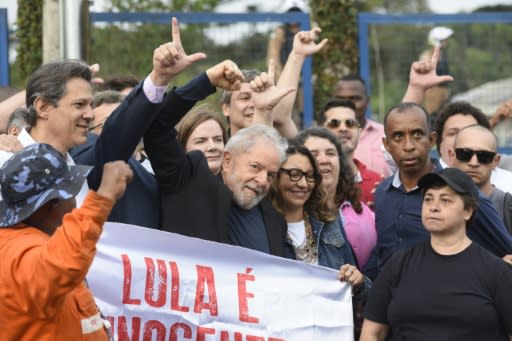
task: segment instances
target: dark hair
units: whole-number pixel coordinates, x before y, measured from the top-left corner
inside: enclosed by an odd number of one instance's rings
[[[105,103],[107,104],[120,103],[122,102],[125,96],[121,93],[119,91],[109,90],[104,90],[106,91],[101,91],[94,94],[91,106],[92,106],[93,109]]]
[[[463,208],[466,210],[473,209],[472,214],[470,218],[466,223],[466,229],[471,224],[474,219],[478,202],[475,199],[470,193],[458,193],[456,192],[461,198],[463,202]],[[429,188],[437,189],[445,187],[449,187],[450,186],[440,179],[435,180],[437,181],[432,182],[432,184],[427,188],[423,190],[423,198],[424,198],[427,191]]]
[[[227,141],[227,134],[226,129],[223,122],[220,117],[210,106],[206,105],[202,105],[197,108],[188,112],[180,121],[177,126],[178,134],[177,138],[181,145],[185,149],[187,143],[190,136],[197,127],[204,122],[209,120],[213,120],[217,122],[221,128],[224,145]]]
[[[304,209],[307,213],[312,215],[317,219],[324,222],[331,222],[336,220],[335,208],[328,203],[327,193],[324,188],[322,182],[322,177],[315,158],[307,148],[296,143],[291,142],[286,151],[287,157],[294,155],[302,155],[307,157],[312,166],[315,180],[315,184],[311,194],[304,205]],[[285,204],[281,189],[279,186],[279,180],[283,173],[278,171],[278,176],[275,178],[269,191],[269,197],[275,209],[282,214],[285,215],[284,209]]]
[[[301,132],[293,138],[291,142],[301,145],[304,145],[306,141],[309,137],[316,137],[325,139],[334,145],[338,153],[340,170],[335,196],[335,204],[337,209],[345,200],[350,202],[356,212],[361,214],[362,210],[361,203],[359,199],[360,195],[360,188],[359,184],[355,183],[355,176],[348,162],[342,149],[341,145],[335,135],[326,128],[318,127],[313,127]]]
[[[356,108],[353,102],[349,100],[346,100],[334,98],[335,99],[329,99],[320,110],[317,115],[318,120],[319,124],[323,124],[326,120],[325,113],[329,110],[333,108],[340,107],[349,108],[353,110],[356,117],[357,117]]]
[[[26,106],[28,111],[27,122],[30,126],[35,126],[37,121],[37,114],[33,104],[38,97],[51,105],[56,106],[61,98],[66,94],[66,85],[68,81],[74,78],[81,78],[90,83],[92,75],[88,65],[78,60],[67,59],[54,61],[43,65],[36,70],[28,79],[26,89]]]
[[[435,126],[435,130],[437,133],[436,142],[437,150],[440,151],[440,146],[442,142],[443,137],[442,136],[444,128],[446,122],[450,117],[458,114],[472,116],[476,120],[478,124],[486,128],[491,129],[489,121],[486,115],[478,108],[473,106],[469,103],[465,101],[459,101],[450,103],[443,107],[440,111],[434,124]]]
[[[348,74],[350,75],[343,76],[336,84],[334,90],[333,95],[335,95],[336,91],[339,87],[341,82],[347,81],[346,82],[352,81],[356,81],[360,83],[363,87],[364,92],[366,97],[368,97],[368,92],[365,80],[358,75],[356,74]]]
[[[427,112],[424,108],[424,107],[419,104],[411,102],[402,102],[390,108],[386,113],[384,117],[384,130],[387,135],[387,131],[388,119],[389,115],[395,112],[402,113],[406,111],[407,110],[416,108],[420,110],[423,114],[424,113],[427,125],[427,133],[429,134],[431,133],[430,120],[429,116]]]
[[[136,77],[129,75],[110,75],[112,76],[106,77],[103,84],[99,84],[97,88],[99,91],[112,90],[120,92],[128,88],[132,88],[138,85],[139,81]]]
[[[252,70],[241,70],[242,73],[245,79],[243,82],[248,83],[256,78],[260,73],[259,71],[255,69],[250,69]],[[232,91],[226,90],[224,90],[221,96],[220,100],[221,104],[230,104],[231,100]]]

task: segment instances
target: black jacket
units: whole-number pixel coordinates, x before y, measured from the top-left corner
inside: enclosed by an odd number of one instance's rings
[[[218,242],[227,243],[228,237],[229,217],[232,200],[232,193],[223,182],[220,176],[216,176],[210,171],[206,159],[202,153],[196,150],[187,154],[177,140],[174,126],[186,112],[182,110],[215,91],[204,73],[183,87],[175,91],[176,96],[181,96],[183,104],[160,112],[144,136],[145,149],[151,162],[161,192],[161,229],[189,236]],[[284,257],[284,246],[287,226],[285,220],[272,206],[268,200],[264,199],[259,205],[261,209],[270,248],[271,254]]]

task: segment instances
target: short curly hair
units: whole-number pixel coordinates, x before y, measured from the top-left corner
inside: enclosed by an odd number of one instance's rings
[[[469,115],[475,118],[477,124],[485,127],[491,129],[489,121],[486,115],[478,108],[465,101],[457,101],[448,104],[441,109],[436,120],[434,124],[434,128],[437,134],[436,141],[436,145],[438,152],[442,143],[442,136],[445,124],[448,119],[452,116],[459,114],[465,115],[465,116]]]

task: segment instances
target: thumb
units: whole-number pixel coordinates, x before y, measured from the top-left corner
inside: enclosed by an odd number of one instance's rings
[[[448,75],[442,75],[444,76],[439,76],[438,78],[440,82],[449,82],[454,81],[454,78],[452,76]]]
[[[277,101],[278,102],[284,97],[289,94],[297,90],[293,87],[287,87],[289,88],[277,89],[275,92],[275,98]]]
[[[193,54],[188,56],[187,59],[192,63],[199,62],[197,61],[203,60],[207,58],[206,54],[202,53],[195,53]]]
[[[328,39],[326,38],[324,39],[318,44],[317,43],[317,47],[316,52],[320,51],[327,43],[328,41]]]

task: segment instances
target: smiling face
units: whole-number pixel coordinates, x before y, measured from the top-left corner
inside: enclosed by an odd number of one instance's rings
[[[330,197],[334,196],[338,182],[340,171],[340,162],[338,153],[335,146],[327,139],[314,136],[310,136],[305,141],[304,145],[313,155],[317,161],[318,166],[322,175],[322,182],[326,190]]]
[[[91,86],[89,82],[81,78],[72,78],[66,84],[64,96],[58,101],[56,107],[38,97],[34,103],[38,114],[38,121],[34,129],[39,129],[38,125],[44,126],[44,132],[38,132],[43,134],[45,140],[40,142],[44,142],[50,144],[62,153],[66,153],[70,149],[86,142],[86,137],[91,121],[95,118],[91,107],[92,97]]]
[[[210,119],[203,122],[196,127],[190,135],[186,143],[185,148],[187,152],[194,150],[199,150],[204,154],[207,159],[210,170],[215,174],[219,173],[222,165],[224,149],[223,131],[219,124],[213,119]]]
[[[472,209],[465,209],[463,200],[461,196],[448,186],[436,188],[430,188],[426,190],[422,206],[422,222],[427,231],[434,234],[449,234],[465,229],[466,223],[470,218],[472,214]]]
[[[222,167],[222,177],[225,184],[233,193],[233,200],[242,208],[248,210],[256,206],[267,193],[271,183],[276,176],[281,162],[280,155],[276,147],[268,140],[264,138],[258,138],[252,147],[244,151],[225,151]]]
[[[401,172],[412,176],[416,176],[428,171],[429,152],[433,144],[434,140],[433,134],[429,134],[428,125],[426,114],[417,107],[412,107],[401,112],[397,111],[391,112],[387,118],[386,127],[386,135],[383,141],[386,150],[390,153]]]
[[[355,111],[350,108],[346,107],[333,107],[325,112],[326,121],[323,125],[337,136],[338,140],[341,144],[344,152],[348,154],[353,154],[356,148],[358,143],[361,130],[359,126],[353,126],[349,127],[345,124],[346,120],[356,120],[356,115]],[[332,120],[337,120],[342,121],[338,127],[333,127],[327,123]]]
[[[284,171],[280,171],[277,181],[277,186],[283,200],[284,211],[300,208],[303,208],[306,202],[310,197],[315,186],[315,182],[309,182],[306,180],[306,176],[302,176],[298,181],[292,181],[289,175]],[[289,155],[287,160],[280,168],[289,170],[296,169],[300,171],[304,174],[307,174],[314,179],[314,171],[313,166],[305,155],[299,154]]]
[[[234,91],[231,93],[230,104],[222,104],[222,109],[225,116],[228,117],[231,129],[231,134],[234,135],[239,130],[248,127],[252,124],[255,110],[254,104],[252,98],[252,92],[249,83],[242,83],[240,90]]]

